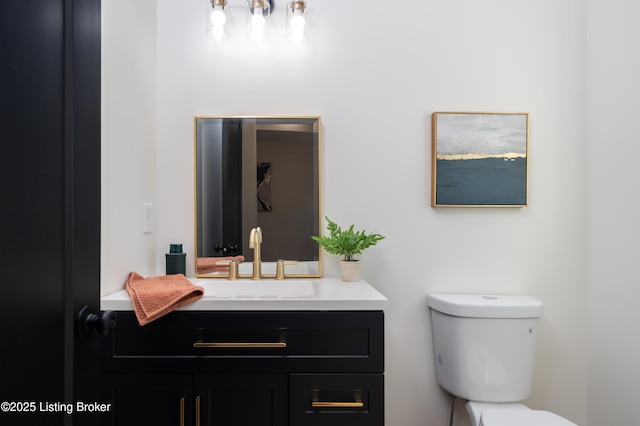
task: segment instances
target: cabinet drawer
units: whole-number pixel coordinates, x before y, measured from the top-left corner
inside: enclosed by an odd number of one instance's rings
[[[289,402],[289,410],[290,426],[384,426],[384,374],[291,374],[290,379]]]
[[[138,371],[166,371],[177,372],[188,371],[223,372],[236,367],[252,372],[274,371],[279,372],[317,371],[346,372],[383,372],[383,312],[182,312],[178,311],[140,328],[133,312],[119,312],[117,327],[104,341],[105,346],[103,364],[103,369],[110,372],[129,371],[134,368]]]

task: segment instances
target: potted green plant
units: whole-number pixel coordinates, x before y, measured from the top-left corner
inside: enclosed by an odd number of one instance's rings
[[[355,255],[359,254],[364,250],[376,244],[385,237],[376,233],[371,233],[367,234],[364,230],[356,231],[353,224],[348,229],[343,229],[337,224],[326,216],[328,236],[311,236],[324,250],[331,254],[342,256],[341,264],[342,278],[343,281],[359,281],[360,277],[358,260],[354,259]]]

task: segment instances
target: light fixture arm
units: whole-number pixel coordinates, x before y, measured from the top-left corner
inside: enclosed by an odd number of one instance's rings
[[[212,8],[215,8],[215,6],[220,6],[223,10],[227,5],[227,0],[210,0],[210,1]]]
[[[303,13],[306,8],[306,1],[296,0],[290,2],[291,11],[294,12],[297,10],[301,11]]]
[[[263,16],[266,16],[272,12],[275,6],[275,0],[250,0],[248,1],[250,10],[252,14],[254,13],[254,9],[255,7],[259,7],[261,8],[263,12]],[[270,5],[267,9],[266,4]]]

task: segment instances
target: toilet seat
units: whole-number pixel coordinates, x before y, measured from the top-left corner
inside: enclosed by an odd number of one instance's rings
[[[576,424],[553,413],[547,411],[537,410],[522,410],[500,409],[490,409],[482,411],[481,420],[481,426],[511,426],[515,425],[520,426],[577,426]]]

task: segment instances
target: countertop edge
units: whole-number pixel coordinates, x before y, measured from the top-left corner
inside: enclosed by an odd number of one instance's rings
[[[388,307],[388,299],[366,281],[359,281],[354,283],[344,282],[335,277],[324,277],[311,279],[316,289],[315,297],[293,299],[261,298],[232,298],[216,299],[204,298],[176,309],[183,311],[385,311]],[[133,305],[126,290],[121,290],[100,298],[100,310],[127,311],[133,311]],[[192,278],[195,285],[202,280]]]

